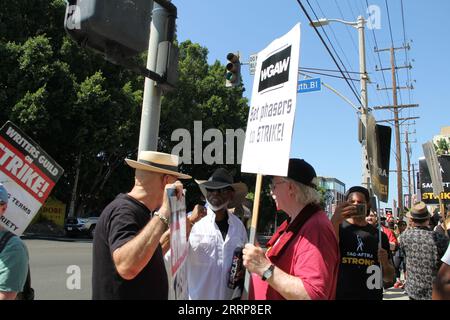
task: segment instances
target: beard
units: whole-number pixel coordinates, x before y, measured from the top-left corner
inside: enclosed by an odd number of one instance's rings
[[[226,201],[220,205],[215,205],[211,204],[208,200],[206,200],[208,207],[212,209],[214,211],[218,211],[225,208],[226,209],[229,203],[229,201]]]

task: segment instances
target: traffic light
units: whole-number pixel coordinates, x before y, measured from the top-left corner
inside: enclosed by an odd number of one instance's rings
[[[124,59],[131,57],[147,50],[149,41],[151,17],[153,6],[153,1],[143,0],[68,0],[67,3],[64,26],[68,34],[82,47],[87,47],[105,55],[106,59],[116,63]]]
[[[226,66],[226,70],[227,70],[225,78],[226,78],[226,87],[235,87],[240,85],[240,77],[241,79],[240,72],[240,65],[239,56],[233,53],[228,53],[227,58],[228,62]]]

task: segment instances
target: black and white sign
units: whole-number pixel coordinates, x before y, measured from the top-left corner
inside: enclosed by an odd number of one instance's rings
[[[427,204],[439,204],[439,199],[433,192],[433,185],[432,180],[427,163],[425,158],[421,158],[419,161],[419,183],[421,198],[421,200]],[[443,155],[437,157],[439,164],[440,170],[442,177],[442,182],[443,192],[440,193],[440,198],[446,203],[450,203],[450,155]]]
[[[286,176],[287,175],[296,104],[300,43],[300,24],[297,24],[292,30],[282,37],[274,41],[258,54],[256,72],[253,85],[252,98],[247,127],[241,170],[245,172],[272,175]]]

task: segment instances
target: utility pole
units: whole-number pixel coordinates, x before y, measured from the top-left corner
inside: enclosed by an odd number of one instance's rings
[[[395,62],[395,54],[393,46],[390,51],[391,53],[391,66],[393,89],[393,94],[394,116],[395,131],[396,149],[396,153],[397,175],[397,186],[398,204],[400,208],[400,212],[403,212],[403,198],[402,175],[401,150],[401,149],[399,122],[398,110],[397,91],[396,75]]]
[[[334,22],[340,23],[354,27],[358,30],[359,57],[360,89],[361,106],[360,109],[361,115],[360,119],[363,129],[363,133],[360,141],[362,145],[362,185],[366,187],[372,195],[369,169],[367,147],[367,132],[369,113],[370,111],[368,107],[368,95],[367,86],[369,78],[367,73],[366,66],[365,29],[366,21],[363,16],[358,16],[357,21],[346,21],[339,19],[331,19],[323,18],[310,22],[310,26],[318,27],[322,27],[331,23]]]
[[[146,77],[145,79],[139,139],[138,156],[140,151],[157,151],[158,144],[162,89],[155,80]],[[158,57],[158,51],[160,43],[167,40],[171,41],[174,39],[167,39],[168,35],[173,38],[177,8],[168,0],[159,0],[154,3],[153,7],[147,60],[147,70],[153,70],[164,69],[163,62]]]
[[[411,208],[411,181],[410,162],[410,157],[411,149],[409,143],[409,135],[407,130],[406,133],[406,137],[405,142],[406,152],[407,162],[408,178],[407,176],[408,182],[408,200],[407,207],[410,208]]]
[[[362,151],[363,166],[362,175],[362,181],[372,196],[372,191],[370,177],[369,167],[368,162],[367,141],[368,115],[369,115],[368,100],[368,88],[367,90],[368,76],[366,66],[365,38],[365,22],[366,22],[362,16],[359,16],[357,20],[358,37],[359,47],[359,62],[360,82],[361,108],[361,121],[364,127],[364,139]]]
[[[418,141],[412,141],[408,138],[411,133],[407,129],[405,133],[405,147],[407,160],[408,184],[408,193],[409,195],[407,204],[408,208],[411,208],[411,198],[413,194],[413,188],[411,176],[411,164],[410,159],[412,152],[411,143],[415,143]],[[415,133],[415,132],[416,131],[412,132]]]
[[[390,51],[390,56],[391,68],[377,69],[379,71],[390,70],[392,77],[392,88],[378,88],[378,90],[388,90],[392,89],[393,97],[393,106],[386,106],[374,107],[373,110],[388,109],[392,110],[394,115],[394,119],[378,121],[376,122],[393,122],[394,128],[396,145],[397,189],[397,201],[401,214],[403,211],[403,191],[402,170],[401,151],[400,128],[400,121],[412,120],[413,119],[418,119],[418,117],[399,118],[399,110],[405,108],[418,107],[418,104],[402,105],[398,104],[397,90],[404,89],[413,89],[413,86],[399,87],[397,85],[396,70],[404,68],[413,68],[409,65],[398,67],[395,64],[395,50],[409,49],[409,45],[403,47],[397,48],[392,47],[388,49],[375,49],[375,52]]]

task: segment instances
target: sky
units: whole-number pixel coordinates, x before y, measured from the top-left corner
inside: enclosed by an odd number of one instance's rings
[[[355,22],[358,16],[379,18],[379,29],[365,29],[367,70],[371,81],[368,92],[369,107],[385,105],[392,105],[392,91],[382,91],[375,88],[392,87],[391,71],[376,72],[376,67],[390,68],[390,52],[374,52],[375,38],[379,49],[391,47],[391,31],[394,47],[402,47],[405,39],[411,48],[405,55],[405,50],[396,50],[396,66],[413,65],[408,74],[407,69],[398,69],[398,86],[405,87],[408,83],[414,86],[414,90],[400,90],[398,104],[419,104],[418,108],[404,109],[400,114],[400,118],[421,117],[415,121],[404,121],[412,125],[401,127],[402,141],[406,140],[404,131],[409,130],[412,152],[411,163],[418,165],[418,158],[423,156],[422,145],[440,132],[441,127],[450,126],[450,88],[449,84],[450,64],[448,60],[450,51],[450,26],[447,21],[450,10],[450,0],[421,1],[417,0],[301,0],[313,20],[317,18],[341,19]],[[178,9],[177,34],[179,41],[190,40],[209,49],[209,63],[218,60],[225,65],[227,52],[239,52],[242,62],[247,62],[250,55],[262,50],[274,40],[285,34],[297,23],[301,22],[300,67],[338,70],[313,28],[308,25],[308,20],[296,0],[239,0],[220,1],[216,0],[173,0]],[[313,165],[318,175],[337,178],[345,183],[347,188],[361,184],[361,146],[358,141],[356,112],[347,102],[325,87],[319,92],[298,94],[296,115],[290,156],[303,158]],[[340,58],[348,71],[359,72],[358,47],[358,30],[340,23],[333,23],[324,29],[337,53],[333,53],[336,59]],[[344,80],[319,75],[322,81],[334,88],[358,106],[358,99]],[[249,75],[248,66],[243,65],[241,70],[246,97],[251,100],[253,76]],[[396,172],[390,172],[389,202],[380,207],[392,207],[392,200],[397,198]],[[373,111],[376,121],[393,119],[393,114],[388,111]],[[393,128],[390,170],[396,170],[395,153],[395,137]],[[369,15],[366,3],[379,9],[380,16]],[[402,144],[402,166],[406,169],[405,145]],[[360,83],[355,81],[356,95],[360,94]],[[405,173],[403,185],[407,185]],[[359,74],[351,74],[357,78]]]

